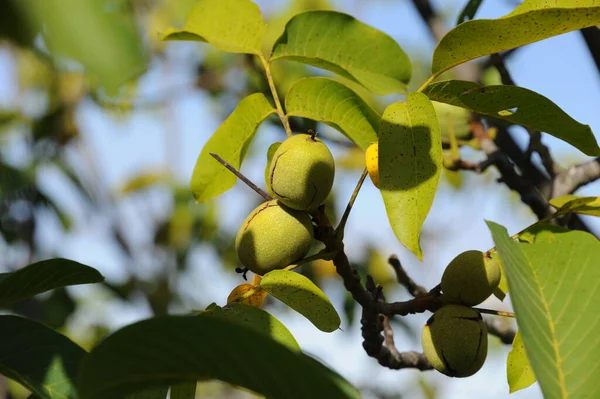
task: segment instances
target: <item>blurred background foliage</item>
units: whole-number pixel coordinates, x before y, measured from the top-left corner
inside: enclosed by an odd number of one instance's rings
[[[191,311],[190,302],[200,309],[212,302],[224,304],[226,297],[210,297],[208,288],[219,275],[205,275],[190,282],[190,270],[197,267],[195,255],[199,249],[212,251],[215,267],[243,282],[233,271],[239,265],[234,250],[235,229],[221,223],[228,206],[217,200],[207,204],[194,204],[188,186],[191,170],[180,170],[178,148],[182,145],[169,103],[184,93],[200,92],[212,99],[210,112],[222,121],[242,98],[256,91],[271,96],[262,69],[253,57],[224,53],[199,43],[177,51],[158,38],[170,26],[180,26],[194,0],[1,0],[0,5],[0,60],[7,75],[0,77],[0,90],[6,90],[0,103],[0,272],[11,271],[42,258],[65,256],[63,237],[79,234],[90,226],[100,226],[109,237],[107,244],[89,251],[100,251],[109,245],[118,256],[124,269],[106,276],[106,282],[94,289],[64,288],[17,304],[9,310],[49,324],[89,348],[111,330],[109,323],[101,323],[85,312],[106,312],[106,319],[112,318],[116,303],[130,304],[134,320],[138,307],[148,308],[153,315]],[[87,131],[95,127],[82,121],[85,112],[124,121],[150,114],[162,116],[166,131],[162,147],[165,167],[144,170],[116,185],[107,182],[105,168],[118,160],[98,157]],[[364,166],[364,154],[332,129],[301,118],[291,118],[293,131],[319,130],[334,151],[341,178],[354,177]],[[373,236],[359,256],[351,260],[363,276],[369,272],[385,289],[389,299],[403,295],[387,262],[388,253],[380,251]],[[263,7],[269,29],[264,43],[267,53],[292,15],[307,10],[336,8],[327,0],[293,0],[285,2],[268,2],[274,7]],[[464,145],[471,145],[466,112],[442,104],[438,110],[444,137],[451,128]],[[326,72],[296,63],[279,61],[272,68],[281,95],[299,78]],[[330,261],[317,261],[302,267],[302,272],[324,287],[337,278]],[[345,328],[358,327],[357,304],[341,289],[336,306],[344,319]],[[430,54],[417,48],[410,51],[414,63],[413,90],[428,77]],[[198,397],[242,397],[250,395],[215,382],[202,383]],[[378,111],[402,96],[374,97],[359,85],[343,80]],[[427,398],[436,398],[437,387],[419,375],[406,390]],[[401,398],[402,392],[392,394],[374,385],[362,387],[365,397]],[[28,394],[12,383],[0,382],[0,396],[23,398]],[[337,220],[346,200],[335,193],[328,199],[332,220]],[[159,90],[149,83],[183,71],[192,79],[169,79],[170,85]],[[402,318],[395,318],[395,328],[417,339],[418,330]],[[460,173],[445,171],[444,177],[451,186],[460,188],[464,179]],[[240,206],[249,211],[260,201],[249,193]],[[497,72],[491,69],[482,75],[486,84],[498,82]],[[251,146],[249,156],[266,160],[264,153]],[[270,300],[264,306],[282,311],[287,308]],[[435,241],[435,233],[425,231],[423,240]],[[280,129],[277,118],[266,120],[275,129]],[[477,178],[493,182],[493,176],[487,173]],[[190,300],[190,284],[197,295]],[[115,151],[114,157],[123,157],[123,151]],[[145,151],[143,142],[135,149]]]

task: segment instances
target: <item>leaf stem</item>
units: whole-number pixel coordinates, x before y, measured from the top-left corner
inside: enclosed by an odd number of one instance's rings
[[[335,234],[339,239],[343,239],[344,229],[351,210],[359,192],[366,177],[368,173],[366,167],[363,171],[355,188],[339,224],[335,230]]]
[[[258,56],[263,66],[272,95],[274,100],[278,115],[289,138],[293,135],[288,119],[287,115],[284,113],[274,82],[270,68],[270,65],[262,53],[259,53]]]
[[[265,200],[269,201],[273,199],[269,194],[257,186],[240,172],[234,167],[218,155],[214,153],[209,154],[241,180],[258,194],[262,196]]]
[[[433,82],[434,79],[438,77],[440,73],[436,73],[438,74],[434,74],[427,79],[417,90],[417,92],[422,92],[429,84]]]

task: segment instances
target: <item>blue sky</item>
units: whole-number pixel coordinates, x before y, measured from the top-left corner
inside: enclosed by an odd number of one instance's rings
[[[488,250],[493,244],[484,220],[498,221],[514,233],[535,221],[535,217],[506,187],[495,182],[496,172],[492,171],[482,176],[465,173],[463,189],[455,190],[443,179],[424,229],[424,262],[420,262],[398,243],[389,226],[381,198],[377,190],[367,181],[358,198],[347,227],[347,251],[350,259],[358,259],[365,251],[366,243],[374,243],[384,253],[396,253],[415,280],[429,288],[438,283],[444,266],[457,254],[468,249]],[[139,112],[130,116],[118,117],[100,110],[91,101],[82,105],[76,114],[92,159],[101,166],[102,177],[113,190],[138,173],[168,167],[183,184],[188,182],[200,149],[224,118],[206,93],[187,91],[174,97],[169,106],[159,112]],[[325,335],[298,315],[276,307],[271,310],[291,331],[305,350],[316,355],[358,385],[376,384],[391,392],[398,391],[411,398],[423,397],[412,381],[421,377],[443,389],[441,398],[483,397],[488,398],[507,398],[508,392],[505,376],[505,361],[509,348],[494,344],[485,367],[473,377],[466,379],[450,379],[432,372],[385,370],[363,352],[357,327]],[[594,132],[600,132],[600,80],[580,34],[574,32],[527,46],[507,63],[516,83],[548,97],[575,119],[591,126]],[[60,247],[62,255],[97,267],[110,280],[123,280],[125,259],[110,242],[105,217],[88,213],[54,170],[49,169],[42,175],[48,190],[72,209],[77,218],[75,230],[65,236],[57,236],[51,221],[40,229],[43,246],[49,248]],[[336,0],[337,9],[347,12],[394,37],[409,54],[430,54],[435,46],[410,1],[350,1]],[[197,250],[192,270],[181,278],[179,285],[186,293],[186,304],[172,311],[183,312],[200,308],[213,301],[223,304],[230,290],[240,282],[239,276],[221,271],[210,247]],[[74,336],[84,335],[83,325],[96,321],[106,322],[114,328],[150,316],[150,309],[140,298],[131,304],[110,303],[99,309],[95,301],[104,295],[87,287],[77,287],[72,290],[84,303],[70,324]],[[172,62],[167,68],[154,68],[142,80],[141,92],[152,93],[192,81],[189,67]],[[218,199],[224,225],[235,231],[250,210],[243,200],[251,194],[245,186],[239,184]],[[4,51],[0,49],[0,105],[14,101],[14,69]],[[546,135],[544,139],[563,166],[588,159],[581,152]],[[342,210],[360,172],[342,172],[336,176],[335,186],[340,200],[337,205]],[[259,154],[271,143],[285,138],[282,130],[264,125],[259,131],[254,147]],[[511,1],[483,1],[477,18],[495,18],[509,12]],[[262,182],[265,158],[261,155],[248,159],[243,166],[244,173],[254,181]],[[152,239],[142,223],[132,218],[131,240],[142,243]],[[400,350],[420,350],[420,341],[397,330],[397,342]],[[433,1],[437,9],[447,12],[452,22],[464,1]],[[172,60],[203,45],[175,43],[169,51]],[[338,305],[343,294],[340,281],[334,279],[325,290]],[[164,202],[158,195],[150,198],[148,209],[157,216],[164,212]],[[510,396],[514,398],[542,397],[537,386]],[[415,315],[408,319],[418,329],[429,315]],[[593,184],[581,190],[581,194],[598,195],[599,185]],[[509,309],[508,304],[492,299],[485,304],[492,308]],[[258,1],[264,13],[280,1]],[[12,144],[7,157],[18,160],[18,145]],[[525,146],[527,134],[516,129],[518,141]],[[481,160],[481,154],[465,151],[465,157]],[[408,299],[399,290],[388,299]],[[140,267],[137,273],[151,275],[152,271]],[[170,150],[165,149],[165,140],[174,140]]]

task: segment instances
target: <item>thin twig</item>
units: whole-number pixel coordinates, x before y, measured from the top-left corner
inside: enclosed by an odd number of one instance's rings
[[[262,53],[257,54],[263,66],[272,95],[274,100],[278,115],[288,136],[292,136],[293,134],[290,127],[288,118],[286,114],[284,113],[274,82],[270,68],[270,65]]]
[[[345,226],[348,218],[352,209],[354,203],[365,179],[368,173],[367,169],[365,168],[362,173],[349,201],[347,205],[344,213],[335,231],[337,236],[341,239],[343,239]]]
[[[481,313],[489,314],[499,316],[514,318],[516,317],[514,313],[510,312],[502,311],[488,309],[476,308],[472,308],[474,309]]]
[[[233,166],[223,159],[218,155],[214,153],[209,154],[241,180],[258,194],[262,196],[265,200],[269,201],[273,199],[269,194],[257,186],[247,178]]]
[[[418,297],[426,295],[428,291],[423,287],[415,283],[408,275],[402,266],[397,256],[392,254],[388,259],[388,263],[391,265],[395,272],[398,283],[404,286],[413,297]]]

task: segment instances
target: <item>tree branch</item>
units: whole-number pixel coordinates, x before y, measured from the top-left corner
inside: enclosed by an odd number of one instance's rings
[[[507,324],[501,323],[500,319],[495,318],[493,319],[484,319],[489,334],[498,337],[502,343],[507,344],[512,344],[513,341],[516,334],[516,331],[506,325]]]
[[[403,268],[397,256],[392,254],[388,259],[388,263],[391,265],[395,272],[398,283],[404,286],[413,297],[418,297],[426,295],[428,293],[425,288],[417,284],[411,279]]]

